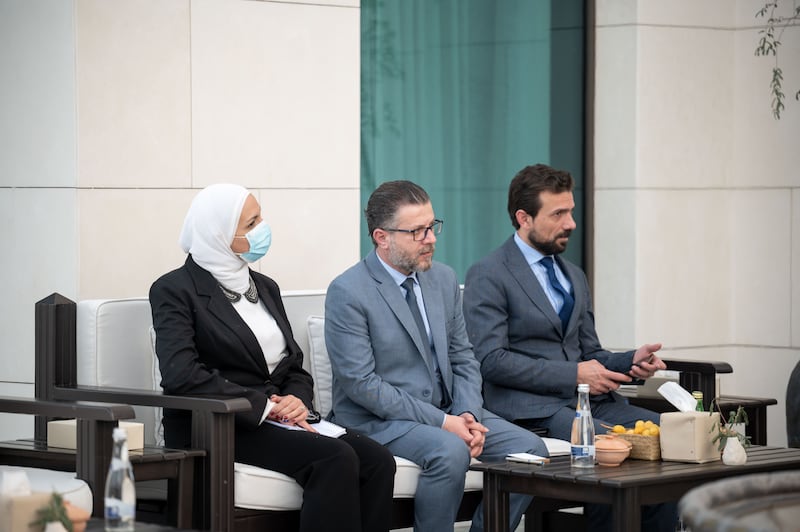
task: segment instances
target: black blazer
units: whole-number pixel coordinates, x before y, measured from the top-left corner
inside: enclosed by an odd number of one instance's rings
[[[183,266],[162,276],[152,286],[149,294],[156,337],[156,349],[165,393],[180,395],[203,395],[247,398],[253,406],[251,411],[236,414],[238,423],[254,428],[259,424],[269,396],[291,394],[302,400],[308,409],[312,410],[313,389],[311,375],[302,368],[303,355],[294,338],[280,295],[279,287],[272,279],[251,270],[250,274],[254,281],[261,301],[273,317],[286,339],[288,354],[270,374],[263,353],[254,334],[224,295],[213,276],[194,262],[190,254]]]

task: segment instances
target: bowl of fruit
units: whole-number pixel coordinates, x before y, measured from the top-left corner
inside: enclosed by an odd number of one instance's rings
[[[660,447],[660,427],[655,423],[649,420],[637,420],[633,427],[626,427],[622,425],[616,425],[610,428],[609,433],[630,442],[632,446],[630,453],[630,458],[649,460],[660,460],[661,456]]]

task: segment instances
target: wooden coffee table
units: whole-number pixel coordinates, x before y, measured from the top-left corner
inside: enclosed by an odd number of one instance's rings
[[[629,459],[617,467],[597,467],[587,470],[572,468],[568,457],[554,458],[551,463],[539,466],[510,462],[480,463],[471,466],[472,470],[483,471],[484,515],[486,532],[508,531],[509,527],[509,514],[508,505],[510,493],[523,493],[550,499],[560,499],[585,503],[611,504],[613,517],[612,529],[619,532],[638,532],[641,528],[641,506],[679,500],[690,489],[713,480],[739,475],[800,469],[800,449],[753,446],[748,449],[748,462],[740,466],[728,466],[719,461],[703,464],[639,460]]]

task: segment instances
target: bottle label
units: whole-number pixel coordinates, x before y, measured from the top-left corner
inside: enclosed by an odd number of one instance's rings
[[[135,515],[135,504],[126,503],[118,499],[107,497],[105,500],[105,518],[114,520],[116,519],[120,519],[124,520],[133,518]]]
[[[578,458],[586,458],[595,456],[595,445],[571,445],[571,453],[573,457]]]

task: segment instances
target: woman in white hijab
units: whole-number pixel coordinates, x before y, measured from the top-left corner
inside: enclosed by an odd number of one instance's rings
[[[300,531],[380,532],[388,530],[395,466],[391,453],[368,437],[350,431],[338,439],[316,435],[312,424],[319,418],[312,408],[312,378],[302,367],[302,352],[293,337],[276,282],[249,268],[247,264],[263,257],[271,243],[271,230],[262,218],[259,203],[244,187],[221,183],[207,187],[197,194],[186,216],[179,241],[188,256],[183,266],[159,278],[149,290],[163,390],[168,394],[246,397],[254,408],[236,415],[235,460],[290,475],[304,488],[300,522]],[[186,411],[164,411],[167,446],[188,448],[190,440],[190,417]],[[265,420],[301,427],[306,430],[286,430]]]

